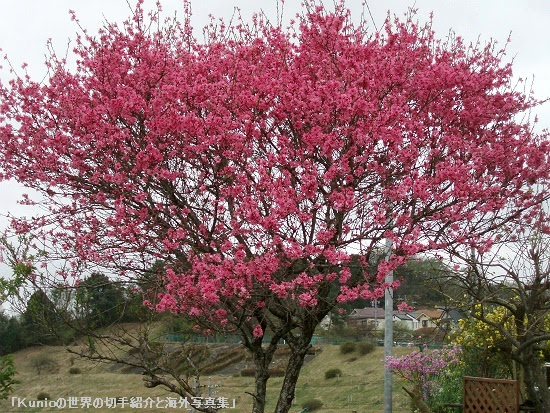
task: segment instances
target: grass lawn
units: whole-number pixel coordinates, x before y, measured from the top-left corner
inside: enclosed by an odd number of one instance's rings
[[[15,354],[15,363],[18,373],[17,377],[22,383],[16,386],[12,395],[21,399],[35,400],[40,392],[46,392],[52,399],[77,397],[80,402],[83,397],[100,398],[124,398],[139,397],[166,400],[165,397],[176,397],[159,387],[152,389],[145,388],[140,374],[124,374],[107,364],[100,364],[77,358],[60,347],[35,347],[23,350]],[[314,359],[304,366],[297,387],[295,405],[291,410],[292,413],[300,412],[302,403],[310,399],[320,399],[324,406],[316,412],[323,413],[340,413],[344,412],[371,413],[379,413],[383,412],[384,394],[383,386],[384,372],[382,363],[383,349],[378,347],[370,354],[362,356],[356,353],[342,355],[338,346],[326,346]],[[214,375],[201,378],[201,384],[216,386],[211,388],[211,397],[226,397],[231,404],[235,401],[235,408],[220,411],[247,413],[251,411],[251,396],[245,392],[253,392],[253,378],[236,376],[225,376]],[[67,409],[36,407],[13,407],[11,398],[0,403],[0,412],[84,412],[185,412],[187,409],[151,408],[88,408]],[[409,402],[401,387],[400,380],[394,376],[393,413],[410,413]],[[55,359],[60,369],[54,373],[43,372],[39,375],[32,363],[38,356],[46,356]],[[269,380],[267,413],[274,411],[277,395],[283,379],[275,377]],[[325,379],[325,371],[337,367],[343,372],[340,377]],[[405,348],[395,348],[394,353],[398,355],[410,351]],[[69,374],[70,367],[81,369],[81,374]],[[208,391],[204,390],[204,398]]]

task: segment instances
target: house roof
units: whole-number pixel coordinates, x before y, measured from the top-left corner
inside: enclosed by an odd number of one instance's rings
[[[439,319],[440,319],[443,314],[443,310],[437,309],[419,309],[414,311],[417,313],[421,313],[434,320]]]
[[[414,318],[417,318],[415,317],[414,317],[413,313],[406,312],[402,312],[394,311],[393,316],[401,320],[404,320],[409,321]]]
[[[413,311],[407,312],[393,311],[393,315],[398,318],[404,320],[410,320],[411,318],[418,319],[423,315],[424,315],[433,320],[441,319],[446,310],[439,309],[419,309]],[[366,308],[357,308],[352,310],[348,317],[353,318],[384,318],[384,308],[364,307]],[[459,313],[455,310],[447,311],[448,316],[454,319],[457,318],[461,318]]]
[[[383,318],[384,316],[384,308],[364,307],[366,308],[360,308],[352,310],[352,311],[349,315],[349,317],[365,318]]]
[[[451,309],[447,311],[447,317],[452,320],[456,322],[457,322],[461,319],[466,317],[465,316],[461,311],[455,309]]]

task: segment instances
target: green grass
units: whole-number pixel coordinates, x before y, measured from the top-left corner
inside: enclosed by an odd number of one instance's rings
[[[100,364],[76,358],[61,347],[36,347],[17,352],[14,357],[19,379],[22,383],[16,386],[13,396],[35,400],[38,393],[43,392],[50,394],[52,398],[61,398],[90,396],[95,397],[165,397],[174,395],[160,388],[149,389],[144,387],[141,374],[122,374],[118,371],[111,370],[109,364]],[[376,348],[373,352],[352,361],[349,354],[342,355],[338,346],[326,346],[314,359],[304,366],[297,387],[295,403],[290,412],[295,413],[301,410],[301,404],[308,399],[320,399],[323,403],[323,407],[316,411],[322,413],[336,413],[357,411],[359,413],[378,413],[383,411],[384,396],[383,391],[384,372],[382,362],[383,357],[383,348]],[[226,411],[245,413],[251,411],[251,396],[244,392],[252,392],[254,387],[254,378],[212,375],[201,379],[201,384],[217,385],[213,397],[225,397],[236,402],[236,409]],[[38,355],[46,355],[55,359],[60,366],[59,373],[37,375],[30,361]],[[401,387],[399,380],[394,377],[393,413],[410,413],[409,402]],[[28,408],[12,408],[10,399],[0,402],[0,412],[76,412],[86,409]],[[266,413],[274,411],[278,393],[282,383],[283,378],[273,378],[269,381]],[[150,413],[160,411],[185,412],[185,409],[117,409],[112,410],[118,412],[140,412]],[[325,371],[332,368],[340,368],[343,376],[327,380],[324,376]],[[75,375],[68,372],[70,367],[80,368],[82,374]],[[398,355],[410,350],[396,347],[395,352]]]

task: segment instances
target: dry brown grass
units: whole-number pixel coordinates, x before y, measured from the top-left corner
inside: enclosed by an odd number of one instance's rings
[[[141,374],[123,374],[119,371],[114,371],[109,364],[100,364],[77,358],[60,347],[36,347],[23,350],[15,354],[15,364],[19,373],[17,377],[22,383],[16,387],[13,396],[35,400],[39,392],[47,392],[53,399],[62,398],[91,396],[100,398],[111,397],[162,397],[174,396],[161,388],[145,389]],[[371,353],[350,363],[348,355],[341,355],[338,346],[328,346],[304,367],[297,387],[295,408],[290,411],[294,413],[300,411],[301,403],[309,399],[318,398],[324,403],[319,413],[336,413],[357,411],[359,413],[380,413],[383,409],[383,349],[377,348]],[[251,411],[251,396],[244,392],[253,392],[253,378],[213,375],[201,379],[204,385],[209,384],[219,386],[212,389],[213,397],[227,397],[230,401],[235,400],[236,409],[226,411],[243,413]],[[39,355],[45,355],[55,359],[60,366],[59,373],[37,375],[31,363],[32,358]],[[11,400],[0,402],[0,412],[78,412],[84,409],[30,408],[11,408]],[[394,387],[394,413],[410,413],[408,401],[400,389],[400,383],[396,380]],[[270,380],[266,413],[274,410],[277,395],[283,379],[277,377]],[[144,409],[116,408],[115,412],[184,412],[184,409]],[[340,368],[343,376],[329,380],[324,379],[324,372],[331,368]],[[79,368],[83,373],[77,375],[68,373],[71,367]],[[397,355],[408,349],[396,349]],[[93,409],[89,411],[110,411]]]

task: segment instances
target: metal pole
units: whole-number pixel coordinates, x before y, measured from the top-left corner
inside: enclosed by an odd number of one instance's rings
[[[391,288],[386,288],[385,293],[385,328],[384,343],[385,357],[392,356],[393,354],[393,292]],[[392,413],[392,374],[389,369],[385,369],[384,394],[385,394],[384,413]],[[388,238],[386,241],[386,261],[390,260],[392,245],[392,241]],[[389,272],[385,277],[385,281],[388,285],[393,283],[393,272]]]

